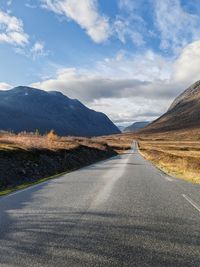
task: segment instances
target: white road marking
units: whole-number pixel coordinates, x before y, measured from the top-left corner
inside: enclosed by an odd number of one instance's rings
[[[172,182],[174,181],[172,178],[164,176],[164,177],[167,181]]]
[[[196,203],[189,197],[184,194],[181,195],[194,207],[194,208],[200,212],[200,206]]]
[[[102,190],[97,194],[96,198],[93,203],[93,206],[98,206],[104,202],[106,202],[110,195],[115,184],[122,176],[127,166],[126,163],[127,163],[130,156],[128,156],[125,160],[118,162],[125,165],[120,166],[116,173],[116,171],[115,167],[110,169],[105,175],[104,178],[106,183],[105,184]],[[117,167],[117,162],[116,165]]]
[[[106,172],[103,178],[105,183],[103,187],[99,193],[98,193],[91,206],[93,208],[98,206],[107,201],[107,200],[110,196],[112,191],[115,184],[123,175],[127,167],[127,164],[131,155],[132,155],[133,150],[130,150],[129,152],[130,154],[123,159],[120,159],[118,160],[113,168],[110,168],[110,170]],[[116,171],[116,167],[118,168]],[[117,167],[118,166],[120,167]]]

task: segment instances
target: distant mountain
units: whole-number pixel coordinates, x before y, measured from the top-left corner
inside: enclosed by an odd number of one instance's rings
[[[120,131],[121,131],[122,133],[125,128],[125,126],[120,126],[122,125],[118,126],[117,126]]]
[[[195,128],[200,127],[200,81],[198,81],[191,86],[187,89],[180,95],[176,98],[166,113],[153,122],[143,130],[140,132],[155,132],[175,130],[190,128]]]
[[[54,91],[50,92],[23,86],[20,86],[7,91],[0,91],[0,130],[19,132],[24,131],[35,131],[37,128],[41,133],[45,133],[53,129],[60,135],[91,136],[107,135],[112,134],[120,133],[119,130],[105,114],[90,109],[85,106],[78,100],[71,99],[59,92]]]
[[[122,131],[125,132],[134,132],[139,130],[143,128],[149,124],[151,122],[145,121],[141,121],[143,122],[136,122],[127,127]]]

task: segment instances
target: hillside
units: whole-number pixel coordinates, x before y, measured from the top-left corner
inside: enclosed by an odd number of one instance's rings
[[[149,124],[150,122],[145,121],[143,122],[136,122],[127,127],[122,131],[124,132],[134,132],[139,130],[143,128]]]
[[[19,132],[23,131],[34,132],[37,128],[40,133],[45,133],[53,129],[60,135],[87,136],[96,136],[120,133],[119,129],[114,125],[108,117],[104,114],[90,109],[85,106],[79,101],[75,99],[71,99],[59,92],[54,91],[50,92],[23,86],[20,86],[7,91],[0,91],[0,130]]]
[[[156,132],[162,132],[174,130],[188,129],[192,128],[192,129],[200,127],[200,81],[198,81],[191,86],[187,89],[180,95],[176,98],[166,113],[146,127],[144,128],[146,129],[141,130],[141,133]]]

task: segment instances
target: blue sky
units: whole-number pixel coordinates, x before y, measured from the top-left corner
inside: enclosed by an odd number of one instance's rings
[[[58,90],[70,97],[77,98],[90,107],[106,113],[116,124],[126,124],[139,120],[152,120],[164,112],[175,96],[192,83],[200,78],[199,70],[200,58],[200,9],[199,0],[75,0],[0,0],[0,89],[4,90],[19,85],[33,86],[46,90]]]

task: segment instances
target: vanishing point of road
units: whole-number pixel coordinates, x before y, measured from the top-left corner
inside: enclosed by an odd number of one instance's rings
[[[200,186],[185,182],[181,180],[169,177],[154,167],[140,156],[134,144],[133,149],[127,153],[62,176],[58,178],[0,198],[0,266],[19,267],[40,267],[107,266],[154,266],[181,266],[200,266]]]

